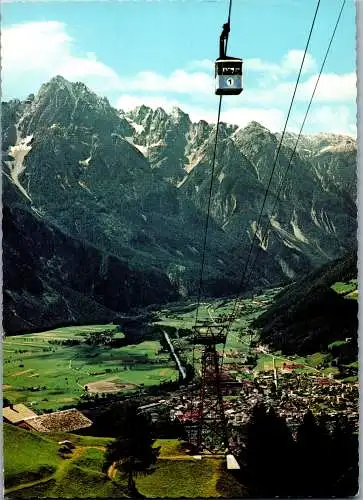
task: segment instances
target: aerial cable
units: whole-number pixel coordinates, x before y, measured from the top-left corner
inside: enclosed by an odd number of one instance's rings
[[[298,143],[302,134],[303,129],[305,125],[307,117],[309,113],[313,99],[323,71],[332,43],[334,39],[337,28],[339,24],[346,1],[347,0],[343,0],[339,14],[324,57],[308,106],[306,110],[305,115],[292,151],[288,164],[286,168],[277,193],[276,198],[272,211],[274,213],[280,200],[280,196],[281,192],[285,187],[287,182],[287,177],[289,172],[292,165],[293,159],[297,149]],[[253,261],[249,275],[246,282],[249,282],[251,278],[253,270],[256,264],[258,257],[260,254],[261,246],[260,246]],[[263,237],[261,237],[262,243],[267,236],[269,225],[270,227],[272,222],[268,221],[265,229],[265,233]]]
[[[214,178],[215,165],[219,130],[222,101],[223,94],[220,94],[214,143],[214,147],[212,161],[211,177],[210,182],[208,199],[206,220],[205,223],[203,243],[201,267],[198,291],[197,306],[194,326],[198,325],[197,324],[199,311],[203,284],[203,275],[205,263],[207,239],[210,215],[211,202]],[[231,14],[232,4],[232,0],[229,0],[228,19],[227,24],[224,25],[222,34],[220,38],[220,57],[222,53],[226,54],[228,45],[228,41],[230,29]],[[193,371],[195,367],[195,340],[196,336],[194,332],[193,339],[192,361]],[[194,391],[194,388],[193,388],[191,397],[192,407],[193,410]]]
[[[198,325],[197,324],[202,290],[203,280],[203,272],[205,263],[206,249],[207,237],[210,214],[211,196],[212,194],[216,154],[219,126],[221,110],[222,100],[223,95],[220,95],[219,102],[217,122],[216,128],[212,166],[211,178],[210,182],[208,202],[207,211],[207,215],[205,224],[203,245],[202,258],[200,277],[199,284],[197,304],[195,320],[194,326]],[[195,338],[196,334],[194,331],[193,340],[192,361],[193,371],[195,368]],[[194,400],[194,391],[192,391],[192,395],[191,399]]]
[[[328,56],[342,15],[346,0],[343,0],[329,43],[321,66],[319,72],[308,106],[297,138],[292,152],[290,156],[288,166],[287,166],[283,177],[280,183],[276,198],[272,211],[272,213],[276,210],[278,202],[280,201],[280,195],[286,184],[287,180],[287,176],[293,161],[294,156],[296,152],[297,146],[299,141],[309,113],[316,91],[318,85]],[[252,274],[253,269],[256,264],[259,255],[262,247],[259,247],[251,268],[250,272],[247,279],[247,283],[250,281]],[[261,239],[263,243],[267,235],[267,231],[269,226],[271,226],[271,222],[268,221],[265,233]]]
[[[266,186],[263,202],[261,207],[254,234],[252,239],[240,282],[238,288],[241,289],[245,282],[248,266],[252,253],[259,225],[260,225],[264,209],[274,173],[276,168],[277,161],[285,134],[293,103],[294,103],[296,93],[302,72],[303,67],[316,19],[320,6],[321,0],[318,0],[314,14],[303,56],[293,94],[291,100],[285,123],[278,147],[276,151],[273,165],[267,187]],[[231,327],[239,300],[239,296],[235,300],[232,310],[231,317],[228,321],[226,341]],[[223,366],[226,342],[223,345],[221,369]]]
[[[195,322],[196,326],[198,318],[203,282],[203,274],[205,265],[206,249],[208,231],[210,215],[211,200],[213,187],[215,166],[216,155],[217,149],[220,120],[222,101],[223,95],[220,95],[218,110],[213,154],[212,161],[211,179],[210,182],[208,200],[207,209],[207,213],[204,231],[204,237],[202,251],[202,258],[198,292],[197,304]],[[229,0],[229,8],[228,19],[227,23],[223,26],[223,32],[225,40],[225,47],[224,52],[226,53],[228,45],[228,40],[230,28],[231,12],[232,4],[232,0]]]
[[[208,229],[209,226],[210,212],[212,193],[214,177],[215,165],[216,154],[217,148],[220,119],[222,100],[222,96],[220,94],[217,120],[215,137],[214,142],[214,147],[212,161],[211,179],[210,181],[208,201],[207,208],[207,213],[204,231],[204,235],[202,255],[201,269],[199,283],[197,305],[195,321],[195,324],[197,324],[199,310],[202,290],[203,282],[203,273],[205,264],[206,248]]]
[[[273,165],[267,187],[266,187],[263,201],[257,222],[256,227],[250,246],[248,255],[238,289],[241,289],[244,283],[245,278],[256,238],[258,229],[260,225],[264,209],[274,173],[276,168],[278,158],[286,131],[287,125],[291,112],[301,75],[305,59],[310,42],[311,37],[320,5],[321,0],[318,0],[308,37],[299,71],[292,98],[290,104],[282,134],[276,151]],[[238,298],[237,298],[233,307],[232,316],[235,314]]]
[[[232,4],[232,0],[230,0],[229,4],[228,19],[227,23],[230,27],[231,14]],[[227,51],[228,39],[227,37],[226,49]]]

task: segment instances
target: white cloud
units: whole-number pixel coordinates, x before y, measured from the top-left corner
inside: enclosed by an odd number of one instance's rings
[[[215,123],[217,119],[217,109],[212,107],[201,107],[189,104],[185,104],[175,99],[171,99],[160,96],[153,96],[145,95],[139,96],[127,95],[123,95],[118,98],[115,104],[117,108],[126,111],[131,110],[143,104],[153,109],[160,107],[169,113],[173,107],[178,107],[188,114],[190,118],[194,123],[200,120],[204,120],[210,123]],[[267,109],[259,108],[237,107],[233,107],[226,110],[222,110],[221,117],[221,121],[234,124],[243,127],[252,121],[256,121],[273,131],[281,131],[285,119],[285,115],[280,109],[274,108]]]
[[[142,71],[127,78],[121,77],[110,67],[106,65],[93,53],[75,54],[75,42],[68,33],[65,24],[55,21],[26,23],[3,28],[1,52],[2,56],[2,82],[4,99],[15,97],[23,98],[28,94],[35,91],[53,76],[59,74],[72,81],[82,81],[94,91],[107,95],[121,109],[128,110],[142,104],[155,108],[162,107],[168,111],[176,105],[189,113],[193,122],[202,119],[212,123],[216,121],[218,97],[214,95],[214,62],[207,59],[191,62],[183,68],[164,75],[151,71]],[[245,59],[244,92],[238,98],[225,99],[223,105],[222,120],[244,126],[252,120],[258,121],[273,131],[281,130],[285,119],[287,107],[292,96],[295,83],[295,76],[299,68],[303,54],[302,50],[290,50],[278,64],[257,59]],[[338,131],[355,135],[355,118],[352,114],[352,105],[356,97],[356,73],[339,74],[329,73],[321,76],[314,102],[324,104],[310,113],[307,125],[307,131]],[[296,107],[301,117],[305,111],[300,104],[309,100],[317,78],[315,61],[311,54],[307,54],[305,61],[305,73],[296,96]],[[298,129],[300,122],[292,117],[290,129]],[[252,76],[253,72],[262,77],[259,87]]]
[[[240,107],[235,107],[222,111],[221,116],[221,121],[237,125],[242,128],[252,121],[256,121],[258,122],[272,131],[282,131],[285,115],[280,109],[274,108],[265,109],[261,108]],[[210,123],[215,123],[217,118],[217,113],[216,109],[207,109],[188,106],[182,106],[183,110],[188,113],[192,121],[204,120]]]
[[[136,92],[140,91],[145,92],[158,92],[190,94],[194,94],[198,93],[202,94],[214,92],[214,81],[212,76],[202,72],[188,72],[184,70],[178,69],[167,76],[161,75],[151,71],[138,72],[132,79],[122,79],[119,83],[119,90]]]
[[[58,74],[72,81],[81,80],[94,90],[100,92],[105,92],[114,90],[130,92],[156,92],[192,94],[213,94],[214,88],[213,75],[200,71],[188,72],[182,69],[178,69],[166,76],[161,75],[151,71],[143,71],[138,73],[131,78],[120,78],[114,70],[97,59],[96,55],[92,53],[87,53],[81,56],[74,55],[73,39],[68,35],[65,25],[56,21],[34,22],[11,26],[3,29],[2,42],[3,88],[6,97],[22,97],[26,94],[32,92],[49,78]],[[23,91],[19,96],[20,85]]]
[[[252,121],[256,121],[272,131],[278,131],[282,130],[284,122],[286,118],[285,114],[281,109],[275,108],[266,109],[260,108],[249,108],[241,107],[239,108],[232,108],[224,112],[222,118],[224,121],[234,123],[242,127],[244,127]]]
[[[264,73],[264,75],[275,79],[293,75],[298,73],[304,54],[304,50],[290,49],[283,57],[279,63],[274,63],[263,60],[259,58],[250,58],[244,59],[244,66],[247,71],[252,71],[260,73]],[[214,68],[214,61],[207,59],[201,60],[193,60],[186,65],[186,70],[194,70],[199,69],[208,70],[210,73]],[[305,56],[302,74],[305,74],[316,70],[316,61],[308,51]]]
[[[351,112],[348,106],[339,105],[337,106],[319,106],[312,110],[308,117],[308,129],[315,132],[322,131],[329,133],[346,134],[355,137],[357,136],[357,126],[355,116]],[[295,126],[290,128],[297,132],[304,117],[296,115]]]
[[[207,59],[202,59],[204,60],[195,60],[191,61],[186,65],[186,69],[189,70],[203,69],[204,70],[213,71],[214,69],[215,62],[211,60]]]
[[[292,73],[297,73],[303,60],[304,54],[304,50],[296,50],[292,49],[283,58],[281,62],[281,68],[287,72]],[[305,73],[313,71],[316,69],[316,62],[312,55],[308,51],[305,56],[302,73]]]
[[[44,69],[57,63],[57,61],[61,60],[70,52],[71,38],[65,31],[64,27],[61,23],[54,21],[48,22],[37,22],[18,25],[3,29],[2,38],[2,45],[1,49],[3,66],[4,70],[8,72]]]
[[[72,81],[81,81],[85,82],[92,87],[92,90],[106,92],[104,91],[117,89],[121,86],[121,81],[116,72],[109,67],[93,58],[94,57],[87,54],[87,58],[67,57],[66,60],[57,68],[57,73]]]
[[[122,95],[116,101],[115,106],[119,109],[126,111],[131,110],[143,104],[153,109],[160,107],[169,113],[173,107],[178,107],[188,114],[190,118],[194,123],[200,120],[204,120],[210,123],[215,123],[217,118],[217,109],[210,107],[200,107],[188,104],[184,104],[175,99],[171,99],[160,96],[141,95],[136,96],[132,95]],[[225,122],[234,124],[243,127],[252,121],[256,121],[273,131],[281,131],[285,118],[284,112],[276,108],[267,109],[239,107],[235,107],[222,111],[221,120]]]
[[[270,63],[266,62],[259,58],[250,58],[244,60],[244,67],[248,70],[259,72],[261,72],[276,73],[280,71],[280,67],[278,64]]]
[[[214,95],[214,78],[206,73],[198,72],[188,72],[184,70],[177,70],[166,76],[151,71],[138,73],[132,78],[119,80],[118,90],[130,92],[143,92],[173,94],[187,94],[191,96],[209,97]],[[322,74],[314,98],[314,102],[342,102],[351,101],[356,98],[356,74],[352,73],[340,75],[333,73],[329,74]],[[283,82],[264,88],[253,87],[249,89],[247,76],[244,80],[244,91],[240,99],[247,105],[286,105],[290,100],[294,92],[295,82]],[[295,99],[302,102],[309,102],[318,75],[314,74],[299,84]]]
[[[356,99],[357,93],[357,78],[356,73],[350,73],[344,74],[326,73],[321,75],[314,98],[315,102],[333,101],[336,102],[352,101]],[[297,98],[300,100],[309,100],[312,94],[318,75],[311,76],[311,77],[300,85],[299,92]]]
[[[265,61],[259,58],[252,58],[244,60],[244,66],[247,72],[252,71],[262,73],[265,79],[270,79],[275,80],[293,75],[297,75],[304,56],[304,51],[302,50],[292,49],[285,54],[279,63],[274,63]],[[305,56],[302,74],[308,73],[316,69],[316,61],[308,51]]]
[[[356,88],[356,73],[338,74],[332,73],[326,74],[322,73],[314,97],[314,102],[328,102],[332,103],[347,102],[355,102],[357,93]],[[294,92],[295,82],[284,82],[264,88],[248,87],[248,82],[245,77],[243,98],[245,103],[260,103],[260,105],[285,105],[290,102]],[[318,75],[314,74],[306,80],[301,82],[298,87],[295,98],[295,102],[308,102],[311,97]]]
[[[321,132],[334,133],[349,135],[353,137],[357,137],[357,129],[355,117],[352,113],[348,106],[340,105],[329,105],[322,106],[318,105],[310,110],[303,132],[304,133],[317,133]],[[222,110],[221,117],[222,121],[244,127],[252,121],[256,121],[273,132],[281,132],[285,124],[286,116],[286,112],[277,107],[263,108],[238,106],[240,107],[232,107],[226,110]],[[180,104],[174,103],[188,113],[192,121],[198,121],[202,119],[210,123],[215,123],[217,118],[216,109],[208,108],[200,108],[192,106],[184,106]],[[288,123],[287,130],[293,132],[298,133],[303,122],[305,111],[298,110],[294,110],[291,115]]]
[[[43,83],[55,75],[60,74],[71,81],[82,80],[97,91],[104,91],[108,89],[116,88],[120,85],[119,78],[113,70],[98,60],[94,53],[86,53],[83,57],[74,56],[73,51],[73,40],[66,31],[65,24],[55,21],[48,21],[44,22],[33,22],[15,25],[2,29],[2,44],[1,48],[3,77],[3,93],[5,98],[18,97],[23,97],[29,93],[34,91]]]

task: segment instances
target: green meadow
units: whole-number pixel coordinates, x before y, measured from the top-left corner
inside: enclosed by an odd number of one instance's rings
[[[229,323],[227,340],[224,351],[224,358],[226,363],[242,361],[249,351],[249,345],[251,338],[249,327],[254,318],[255,318],[264,312],[280,289],[272,289],[255,298],[247,298],[239,301],[241,316],[234,321]],[[176,332],[167,331],[175,346],[179,344],[181,352],[187,360],[192,361],[192,344],[193,328],[196,318],[196,302],[189,301],[175,306],[163,308],[158,311],[158,318],[156,322],[161,328],[166,327],[176,328]],[[209,321],[213,324],[214,320],[219,316],[232,314],[235,304],[235,300],[231,299],[211,299],[206,302],[201,302],[199,307],[198,316],[198,321]],[[196,345],[194,351],[194,359],[197,363],[202,353],[201,347]],[[183,330],[190,330],[190,334],[183,338],[183,333],[179,334],[178,329]],[[252,340],[257,340],[257,334],[252,334]],[[221,352],[223,347],[218,345],[217,349]]]
[[[90,438],[68,434],[64,435],[58,434],[42,434],[24,430],[4,423],[5,494],[10,498],[27,498],[36,497],[59,498],[96,498],[127,497],[125,485],[113,483],[102,470],[105,447],[110,438]],[[64,458],[59,454],[60,446],[57,441],[62,439],[71,440],[76,446],[72,452]]]
[[[357,279],[353,279],[348,282],[338,282],[334,283],[331,287],[335,292],[341,295],[351,298],[357,299],[358,293],[358,284]]]
[[[36,411],[55,410],[63,407],[76,405],[85,391],[84,387],[94,383],[113,385],[117,391],[122,392],[158,385],[162,382],[178,379],[178,372],[174,360],[168,351],[161,348],[160,340],[148,340],[137,344],[111,348],[107,345],[88,345],[83,341],[94,332],[111,332],[114,338],[123,338],[122,332],[117,331],[117,325],[104,325],[79,326],[60,328],[44,332],[8,337],[3,342],[4,357],[3,372],[3,396],[13,403],[25,403]],[[264,312],[279,290],[275,288],[258,297],[245,299],[241,303],[242,317],[229,324],[227,341],[224,351],[224,360],[226,364],[243,363],[249,351],[250,340],[257,340],[257,334],[248,328],[254,318]],[[191,301],[177,304],[170,304],[156,312],[157,318],[154,323],[167,331],[182,360],[192,361],[193,354],[192,341],[196,310],[196,303]],[[230,299],[218,299],[200,303],[198,318],[202,320],[209,319],[212,323],[218,316],[231,314],[235,302]],[[305,366],[297,370],[315,372],[325,355],[319,353],[303,358],[287,357],[275,352],[275,364],[278,369],[284,362],[295,358],[295,362]],[[251,349],[257,355],[257,371],[272,370],[272,355]],[[201,346],[196,346],[194,352],[194,361],[198,364],[202,351]],[[76,345],[60,345],[61,341],[73,341],[81,342]],[[331,372],[337,372],[336,368],[327,367],[323,370],[326,375]],[[98,387],[100,393],[108,391]]]
[[[4,358],[3,395],[13,403],[24,403],[29,405],[35,410],[56,409],[77,403],[84,392],[85,385],[95,382],[108,381],[117,384],[125,384],[123,391],[156,385],[162,382],[177,379],[178,375],[174,362],[167,353],[159,353],[161,347],[159,341],[145,341],[138,344],[112,348],[106,345],[95,346],[82,343],[72,346],[61,345],[54,342],[74,339],[82,341],[88,333],[95,331],[111,331],[117,329],[115,325],[95,325],[62,328],[46,332],[8,337],[3,341]],[[117,331],[116,336],[124,336]]]
[[[173,439],[158,439],[153,446],[161,446],[160,452],[155,471],[151,474],[137,476],[136,483],[138,490],[147,498],[232,498],[245,497],[245,492],[243,488],[226,469],[225,458],[212,456],[193,457],[186,452],[181,441]]]
[[[36,497],[59,498],[120,498],[127,497],[126,478],[119,473],[111,478],[102,470],[105,448],[110,439],[64,434],[42,434],[24,430],[4,423],[5,494],[10,498],[27,498]],[[206,498],[211,497],[240,497],[245,495],[243,489],[225,469],[225,459],[217,457],[203,457],[199,460],[187,454],[181,441],[158,439],[154,445],[161,448],[155,471],[148,475],[137,475],[136,482],[138,490],[148,498],[159,497],[171,498],[188,497]],[[57,442],[63,439],[69,439],[76,445],[72,452],[62,457],[59,453],[60,446]]]

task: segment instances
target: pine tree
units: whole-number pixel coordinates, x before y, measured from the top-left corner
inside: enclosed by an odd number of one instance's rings
[[[271,408],[267,413],[264,405],[257,404],[254,408],[250,419],[246,428],[246,447],[240,458],[241,462],[245,464],[245,475],[241,474],[241,481],[248,486],[252,496],[268,498],[279,496],[286,496],[291,495],[291,489],[293,482],[294,443],[290,432],[284,419],[276,415],[275,411]]]
[[[123,417],[120,423],[120,435],[107,446],[105,455],[104,470],[107,470],[110,465],[114,464],[119,471],[127,474],[128,480],[128,487],[129,493],[132,497],[141,496],[136,489],[134,478],[137,474],[147,474],[152,472],[154,468],[160,448],[153,448],[154,440],[151,435],[150,421],[143,415],[138,412],[136,406],[130,405],[125,407]]]
[[[333,430],[332,443],[332,474],[334,479],[332,483],[331,495],[340,498],[356,495],[358,491],[359,475],[359,455],[358,446],[359,448],[358,436],[353,425],[348,421],[346,417],[341,416],[336,422]]]
[[[297,463],[298,477],[296,494],[300,496],[319,498],[329,496],[331,485],[331,438],[327,429],[325,419],[322,417],[318,423],[310,409],[304,416],[302,424],[298,427],[296,449],[298,458]]]
[[[294,476],[295,453],[294,444],[291,432],[286,423],[286,420],[276,414],[272,407],[268,413],[268,434],[269,438],[268,442],[269,450],[266,451],[270,458],[268,491],[267,492],[271,497],[280,496],[288,496],[292,494],[292,489],[295,483]]]

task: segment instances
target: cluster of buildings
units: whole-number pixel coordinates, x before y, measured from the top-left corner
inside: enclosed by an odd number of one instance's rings
[[[344,415],[357,426],[359,417],[358,410],[358,404],[359,392],[358,383],[342,383],[332,378],[292,372],[279,373],[277,383],[272,374],[266,373],[261,373],[252,377],[251,372],[246,367],[247,378],[239,377],[233,382],[226,377],[222,381],[223,393],[233,397],[224,397],[224,413],[229,425],[238,427],[244,424],[249,420],[252,409],[257,403],[263,403],[268,407],[273,407],[277,414],[285,418],[288,425],[294,433],[309,408],[317,416],[324,414],[332,424],[339,415]],[[174,395],[164,403],[170,407],[170,418],[184,423],[198,420],[198,393],[196,392],[192,401],[187,395]]]
[[[343,383],[332,378],[317,376],[303,373],[297,374],[284,374],[279,378],[277,395],[269,391],[268,385],[263,387],[264,394],[271,399],[271,406],[274,406],[280,415],[285,417],[288,424],[295,426],[299,424],[305,412],[310,408],[315,415],[324,414],[329,420],[334,421],[338,415],[343,415],[353,422],[357,427],[359,418],[358,407],[359,390],[358,383]]]

